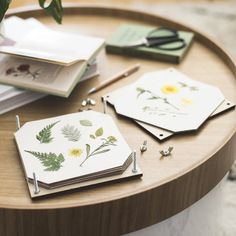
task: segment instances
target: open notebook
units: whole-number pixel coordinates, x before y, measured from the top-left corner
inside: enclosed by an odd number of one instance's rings
[[[33,173],[35,173],[40,187],[45,188],[39,195],[30,190],[31,196],[34,197],[52,193],[51,192],[58,192],[73,188],[79,187],[78,183],[86,183],[86,181],[95,181],[93,184],[109,181],[115,179],[140,176],[141,172],[139,169],[134,173],[128,168],[132,161],[132,151],[119,131],[110,116],[105,114],[92,111],[85,111],[41,120],[28,122],[21,127],[15,134],[16,141],[27,180],[29,184],[33,182]],[[32,191],[32,186],[28,188]],[[88,182],[88,186],[92,183]]]
[[[0,46],[0,52],[21,57],[30,58],[36,60],[40,60],[44,62],[48,62],[65,66],[68,66],[80,61],[88,61],[99,49],[104,43],[104,39],[101,38],[88,36],[62,32],[53,30],[45,26],[43,27],[39,27],[33,28],[21,38],[21,40],[17,41],[13,44]]]
[[[0,82],[6,84],[30,90],[64,97],[68,97],[83,75],[87,67],[95,58],[98,53],[102,48],[104,44],[104,39],[93,37],[55,31],[48,28],[36,20],[24,20],[14,17],[5,20],[5,28],[7,29],[5,33],[6,41],[10,40],[9,46],[3,43],[0,47],[0,53],[11,54],[1,59],[2,69],[0,72]],[[18,29],[23,28],[25,33],[23,37],[19,30],[14,31],[13,29]]]

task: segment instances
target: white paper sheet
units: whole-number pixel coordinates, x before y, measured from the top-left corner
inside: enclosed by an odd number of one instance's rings
[[[89,60],[94,53],[104,44],[104,39],[99,38],[66,33],[61,32],[52,30],[48,28],[38,27],[35,29],[28,29],[27,33],[15,44],[11,46],[0,46],[0,52],[8,54],[13,55],[28,57],[32,59],[45,61],[66,66],[72,65],[74,63],[85,60]],[[14,32],[14,39],[20,32]]]
[[[114,105],[117,112],[118,113],[143,122],[174,132],[180,132],[198,129],[202,123],[206,120],[225,99],[223,95],[219,89],[213,86],[202,83],[191,79],[176,70],[171,69],[144,74],[137,82],[123,88],[120,93],[119,98],[116,98]]]
[[[28,178],[33,178],[32,174],[35,172],[39,181],[50,184],[57,182],[80,177],[90,174],[122,166],[130,155],[131,151],[128,145],[117,128],[110,116],[105,114],[92,111],[86,111],[42,120],[29,122],[23,125],[15,134],[18,149]],[[63,157],[63,161],[60,162],[58,166],[43,163],[42,159],[33,154],[31,153],[52,153],[59,157]],[[43,135],[49,126],[50,133],[47,140]],[[54,167],[54,169],[49,171],[50,167]]]

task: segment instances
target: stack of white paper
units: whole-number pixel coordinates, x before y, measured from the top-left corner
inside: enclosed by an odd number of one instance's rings
[[[176,133],[197,130],[210,117],[225,110],[228,110],[234,106],[234,104],[228,102],[217,87],[193,80],[182,73],[172,68],[166,70],[147,73],[145,74],[134,83],[103,96],[114,106],[117,113],[135,120],[138,124],[161,140]],[[226,100],[227,108],[224,107]]]
[[[67,96],[69,95],[75,85],[79,82],[93,77],[98,75],[97,64],[96,60],[92,59],[87,64],[81,65],[77,64],[75,65],[66,67],[55,64],[48,63],[11,56],[2,56],[0,58],[1,67],[0,68],[0,80],[5,84],[15,85],[20,87],[34,90],[40,92],[34,92],[16,88],[11,86],[0,84],[0,114],[4,113],[18,107],[44,97],[49,93],[55,93],[56,95]],[[17,17],[10,17],[4,21],[4,36],[8,39],[4,41],[4,48],[8,43],[12,49],[13,48],[22,43],[26,43],[28,39],[31,37],[33,32],[37,31],[38,33],[47,32],[46,34],[52,34],[52,31],[35,19],[31,18],[24,20]],[[90,49],[88,53],[92,53],[91,49],[96,52],[96,48]],[[36,37],[32,42],[37,43]],[[42,45],[42,37],[39,37]],[[65,37],[66,34],[60,33]],[[63,80],[67,82],[66,86]],[[30,45],[29,41],[26,45]],[[97,40],[97,43],[102,41]],[[87,53],[87,58],[90,56]],[[56,31],[55,34],[59,34]]]
[[[116,126],[113,120],[109,115],[92,111],[86,111],[78,113],[69,114],[36,121],[27,122],[15,133],[15,137],[27,180],[32,183],[34,178],[33,172],[36,174],[39,186],[45,188],[38,193],[31,191],[32,184],[28,184],[32,197],[53,193],[50,191],[55,189],[58,192],[77,187],[80,185],[69,186],[78,183],[87,182],[87,186],[92,183],[87,181],[93,180],[95,184],[102,180],[103,182],[110,181],[111,176],[114,180],[123,178],[124,171],[127,178],[142,175],[141,171],[135,163],[135,172],[128,168],[132,161],[132,151]]]

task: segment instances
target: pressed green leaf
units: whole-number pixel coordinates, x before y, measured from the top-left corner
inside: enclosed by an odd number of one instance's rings
[[[68,125],[64,126],[61,130],[61,131],[65,138],[66,138],[70,141],[75,142],[79,140],[81,136],[81,132],[75,127],[72,125]]]
[[[47,153],[42,153],[38,152],[30,151],[25,150],[25,152],[29,153],[39,159],[43,166],[46,167],[45,171],[57,171],[62,167],[61,163],[65,161],[64,157],[61,153],[57,156],[56,154],[51,152]]]
[[[146,91],[142,88],[138,87],[136,89],[137,92],[144,92]]]
[[[113,143],[117,141],[117,140],[114,136],[110,136],[106,139],[110,142]]]
[[[136,88],[137,93],[138,91],[137,98],[138,99],[140,95],[141,95],[146,91],[142,88],[138,87],[139,88]]]
[[[90,138],[95,139],[96,137],[92,134],[91,133]]]
[[[150,107],[149,106],[145,106],[142,108],[143,112],[145,112],[150,110]]]
[[[86,144],[86,156],[89,156],[90,154],[90,148],[91,148],[89,144]]]
[[[192,86],[188,88],[192,91],[198,91],[198,88],[194,86]]]
[[[51,129],[60,121],[56,121],[58,122],[53,123],[49,125],[48,125],[41,130],[36,136],[36,139],[40,141],[40,143],[50,143],[53,139],[53,137],[51,137]]]
[[[99,151],[93,154],[96,155],[101,154],[107,152],[111,150],[109,149],[106,149]]]
[[[38,0],[40,7],[42,8],[58,22],[56,23],[60,23],[61,25],[63,14],[63,9],[62,5],[61,0],[51,0],[50,4],[47,6],[45,6],[45,4],[46,0]]]
[[[156,97],[152,97],[148,98],[148,100],[154,100],[158,98]]]
[[[99,137],[103,135],[103,128],[102,127],[98,129],[97,129],[95,133],[96,137]]]
[[[83,126],[92,126],[92,122],[88,120],[80,120],[80,124]]]
[[[101,144],[90,153],[91,149],[90,151],[91,148],[89,144],[86,144],[86,157],[80,165],[81,166],[91,157],[96,155],[108,152],[112,149],[107,148],[108,146],[116,146],[115,142],[117,142],[117,141],[116,137],[112,136],[108,136],[107,139],[103,138],[100,138],[102,142]],[[102,135],[103,134],[103,130],[104,129],[100,128],[96,131],[96,136],[98,137]],[[93,135],[89,135],[91,136],[95,138],[97,138]]]
[[[187,87],[187,84],[182,82],[177,82],[183,87]]]
[[[58,160],[62,162],[64,161],[64,156],[60,153],[58,157]]]

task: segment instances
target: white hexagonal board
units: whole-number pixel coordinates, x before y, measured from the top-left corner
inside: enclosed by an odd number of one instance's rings
[[[119,93],[121,95],[114,102],[115,108],[117,113],[173,132],[180,132],[194,130],[198,129],[201,125],[217,108],[225,99],[222,93],[217,87],[193,80],[174,69],[171,68],[166,70],[148,73],[144,74],[139,80],[132,84],[123,88]]]
[[[111,117],[109,115],[92,111],[85,111],[41,120],[28,122],[21,127],[15,134],[15,138],[24,167],[28,179],[33,179],[33,173],[34,171],[40,184],[49,188],[65,181],[79,179],[85,180],[90,176],[98,176],[102,173],[107,172],[111,173],[124,167],[124,166],[131,154],[131,150],[119,131]]]

